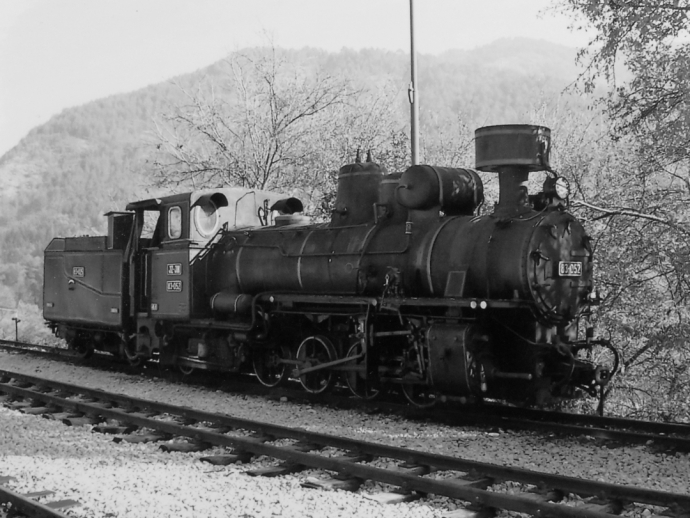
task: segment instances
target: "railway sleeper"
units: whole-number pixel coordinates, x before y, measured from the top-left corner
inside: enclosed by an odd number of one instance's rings
[[[314,443],[303,442],[299,441],[291,445],[286,447],[286,448],[294,451],[303,452],[320,451],[325,447]]]
[[[94,401],[84,401],[93,407],[107,409],[113,408],[114,407],[113,403],[96,400]]]
[[[392,504],[406,503],[418,500],[423,497],[419,493],[403,489],[397,489],[389,492],[382,492],[364,495],[365,498],[385,505]]]
[[[48,502],[44,505],[52,509],[62,509],[81,505],[79,502],[71,499],[66,499],[62,500],[50,502]]]
[[[103,419],[98,417],[84,416],[80,417],[71,417],[63,419],[62,423],[68,426],[74,426],[97,425],[103,422]]]
[[[438,471],[435,467],[427,465],[407,462],[403,462],[397,465],[397,466],[400,471],[406,473],[406,474],[422,476],[434,472]]]
[[[20,400],[22,401],[16,401],[10,402],[5,404],[6,407],[12,410],[20,410],[33,407],[33,403],[29,401],[25,400]]]
[[[136,418],[146,418],[157,417],[161,414],[155,412],[137,411],[130,411],[132,412],[127,412],[128,415],[133,417]]]
[[[305,481],[301,485],[302,487],[309,488],[331,490],[341,490],[353,492],[358,490],[364,482],[362,479],[345,474],[336,474],[329,478],[307,477]]]
[[[277,439],[275,436],[267,434],[263,432],[258,431],[250,434],[248,438],[256,442],[262,443],[275,441]]]
[[[215,465],[223,466],[237,463],[238,462],[244,464],[251,462],[254,456],[254,454],[250,452],[240,450],[236,450],[231,453],[220,455],[202,457],[198,460]]]
[[[49,406],[37,406],[35,407],[28,407],[20,408],[19,411],[25,414],[30,415],[42,415],[48,413],[55,412],[57,408]]]
[[[477,472],[471,471],[460,477],[448,479],[448,481],[459,486],[469,488],[474,488],[484,490],[495,483],[495,479]]]
[[[152,433],[136,435],[130,435],[123,437],[115,437],[112,442],[120,443],[118,442],[139,443],[159,442],[163,441],[170,440],[171,436],[170,434],[165,434],[158,432],[160,433]]]
[[[474,505],[468,505],[468,506],[451,511],[441,515],[441,518],[492,518],[497,514],[497,510],[491,507]]]
[[[55,411],[51,412],[48,412],[41,414],[41,417],[46,418],[44,419],[54,420],[62,422],[66,419],[74,418],[83,416],[83,414],[74,412],[68,412]]]
[[[139,429],[139,427],[135,425],[126,426],[120,425],[97,425],[91,430],[98,433],[114,435],[128,435]]]
[[[234,430],[234,427],[219,425],[215,427],[211,425],[212,426],[200,426],[196,428],[200,431],[203,432],[211,433],[226,434]]]
[[[537,502],[557,502],[561,501],[564,497],[564,495],[561,491],[549,489],[539,489],[537,488],[521,494],[521,496],[527,499]],[[592,508],[592,510],[599,510],[603,512],[610,512],[599,509]]]
[[[594,497],[581,506],[582,509],[590,510],[595,512],[599,512],[618,515],[623,511],[624,505],[622,501],[615,499],[603,499],[596,497]]]
[[[369,454],[365,454],[357,452],[348,452],[343,455],[333,457],[334,460],[345,461],[355,463],[366,462],[370,462],[375,458]]]
[[[271,466],[247,471],[244,473],[250,476],[277,477],[303,471],[308,468],[303,465],[289,461],[286,461],[275,466]]]
[[[212,445],[209,443],[196,441],[190,442],[184,441],[182,442],[175,442],[161,445],[160,449],[165,452],[183,452],[188,453],[204,451],[212,448]]]
[[[9,382],[5,382],[8,386],[20,388],[25,389],[31,389],[35,384],[31,382],[25,381],[18,379],[14,379]]]

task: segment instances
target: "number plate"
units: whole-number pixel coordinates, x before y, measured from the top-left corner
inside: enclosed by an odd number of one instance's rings
[[[182,290],[182,281],[180,280],[170,280],[166,282],[166,291],[169,292],[181,292]]]
[[[74,266],[73,269],[73,277],[85,278],[85,267],[81,266]]]
[[[167,264],[167,275],[172,276],[177,276],[182,275],[182,264],[180,263],[174,263],[170,264]]]
[[[558,270],[559,276],[564,277],[580,277],[582,274],[582,262],[572,262],[560,261],[558,265]]]

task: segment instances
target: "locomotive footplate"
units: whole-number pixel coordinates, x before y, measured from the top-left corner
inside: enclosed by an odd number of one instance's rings
[[[310,295],[279,293],[263,294],[258,298],[263,301],[279,303],[293,303],[316,304],[321,308],[323,304],[346,305],[363,305],[380,306],[385,308],[416,307],[454,307],[476,309],[494,308],[499,309],[509,309],[530,308],[530,302],[523,300],[496,299],[461,298],[402,297],[387,297],[383,298],[342,295],[338,296],[326,295]]]

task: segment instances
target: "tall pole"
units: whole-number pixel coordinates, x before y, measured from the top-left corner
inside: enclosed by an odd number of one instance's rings
[[[16,317],[13,317],[12,319],[15,323],[15,342],[18,342],[18,323],[22,321]]]
[[[419,97],[416,87],[417,83],[416,54],[414,43],[414,0],[410,0],[410,26],[411,70],[411,82],[408,91],[408,97],[411,107],[411,151],[412,165],[417,165],[419,161],[418,151],[419,147],[419,136],[418,132],[419,122]]]

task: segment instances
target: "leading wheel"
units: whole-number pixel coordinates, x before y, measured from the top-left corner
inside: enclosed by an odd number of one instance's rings
[[[292,352],[288,346],[281,346],[269,349],[256,351],[253,354],[253,363],[254,371],[260,383],[268,387],[275,387],[281,384],[289,377],[290,371],[290,365],[282,362],[282,360],[288,360],[292,359]]]
[[[371,381],[366,379],[360,371],[348,371],[345,375],[345,380],[347,385],[350,390],[356,397],[367,400],[373,399],[380,395],[380,390],[371,385]],[[360,355],[362,349],[360,341],[352,345],[348,351],[347,357],[351,357]],[[356,360],[348,365],[362,366],[366,365],[365,356]]]
[[[297,351],[297,359],[302,363],[299,368],[300,371],[326,363],[334,360],[336,356],[335,348],[331,342],[326,336],[316,335],[305,338],[300,345]],[[316,394],[326,391],[333,383],[333,376],[332,371],[325,369],[312,371],[299,376],[300,382],[306,391]]]

